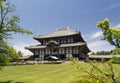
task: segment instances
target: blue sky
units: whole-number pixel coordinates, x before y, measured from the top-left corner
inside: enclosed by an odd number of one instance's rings
[[[99,28],[96,27],[96,22],[98,22],[102,20],[107,17],[108,18],[109,18],[111,28],[112,27],[120,27],[120,0],[10,0],[10,2],[16,6],[16,11],[13,13],[16,14],[21,18],[20,26],[26,29],[28,29],[34,33],[33,35],[25,35],[15,34],[13,35],[13,39],[10,39],[9,42],[15,47],[17,51],[20,50],[25,54],[29,54],[31,53],[23,48],[26,46],[35,45],[39,43],[33,39],[33,36],[37,36],[43,34],[53,31],[57,28],[65,28],[68,26],[72,29],[76,31],[80,31],[81,32],[91,51],[95,51],[108,50],[114,49],[114,46],[112,46],[108,43],[104,41],[101,41],[102,33]]]

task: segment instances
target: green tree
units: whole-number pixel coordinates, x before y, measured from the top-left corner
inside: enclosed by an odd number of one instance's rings
[[[9,46],[6,41],[6,39],[12,37],[12,34],[15,33],[27,34],[31,34],[33,33],[28,30],[26,30],[22,28],[19,26],[20,18],[16,15],[13,14],[14,10],[15,11],[16,8],[13,4],[12,6],[8,0],[0,0],[0,67],[4,66],[5,65],[10,61],[14,61],[18,56],[18,55],[13,47]]]
[[[10,61],[13,61],[19,57],[19,56],[15,49],[11,46],[6,43],[8,42],[3,42],[1,46],[0,44],[0,53],[2,54],[6,54],[9,58]]]
[[[20,51],[18,51],[18,53],[19,57],[23,57],[23,53]]]
[[[111,55],[119,55],[120,53],[120,48],[115,48],[117,49],[112,50]]]
[[[110,55],[112,53],[109,51],[98,51],[97,50],[96,55]]]
[[[96,55],[96,53],[94,52],[92,52],[91,55]]]
[[[102,40],[106,40],[107,41],[112,45],[113,45],[117,48],[120,48],[120,29],[110,27],[109,25],[109,21],[108,18],[105,18],[103,21],[97,22],[97,27],[99,27],[102,31],[104,36],[103,36]]]
[[[17,16],[15,14],[14,16],[12,12],[14,12],[16,8],[15,6],[10,4],[10,2],[9,2],[6,0],[7,1],[0,0],[0,40],[5,40],[3,39],[8,38],[13,34],[10,32],[19,33],[23,33],[21,34],[28,33],[26,34],[31,34],[33,33],[29,31],[24,29],[19,26],[20,18]]]
[[[119,70],[115,67],[114,66],[111,62],[106,62],[106,64],[104,59],[100,60],[103,62],[101,63],[97,63],[96,61],[92,61],[88,59],[86,60],[90,63],[87,64],[90,64],[85,66],[84,64],[83,68],[80,63],[77,61],[71,58],[72,62],[72,64],[76,66],[77,69],[86,73],[88,74],[86,76],[82,76],[82,75],[77,78],[79,79],[75,79],[73,83],[120,83],[120,76],[118,74]]]

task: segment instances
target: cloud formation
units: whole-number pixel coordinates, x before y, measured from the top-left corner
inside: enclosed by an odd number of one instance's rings
[[[106,44],[108,42],[100,41],[95,41],[93,42],[88,44],[88,47],[91,48],[101,46]]]
[[[120,23],[114,26],[116,28],[120,28]]]
[[[20,44],[16,44],[12,46],[16,49],[17,53],[19,51],[21,51],[25,57],[27,55],[32,55],[32,51],[31,53],[30,51],[25,49],[25,46],[30,46],[28,44],[21,42],[18,43]]]
[[[96,31],[96,32],[89,34],[87,34],[87,38],[86,36],[87,41],[91,41],[92,42],[88,43],[88,46],[91,51],[95,52],[104,50],[109,51],[113,49],[114,49],[114,47],[110,45],[107,41],[101,41],[100,36],[102,36],[103,32],[102,34],[102,31]],[[100,38],[98,39],[96,41],[96,38]]]
[[[115,49],[115,46],[110,45],[107,41],[102,41],[98,40],[100,41],[96,41],[89,43],[88,44],[89,49],[93,52],[101,51],[105,50],[103,51],[109,51]]]
[[[91,34],[91,38],[94,39],[98,37],[102,36],[103,32],[102,34],[102,31],[98,31],[96,32]]]
[[[103,12],[106,11],[113,9],[119,6],[120,6],[120,3],[116,3],[116,4],[111,5],[107,7],[100,10],[99,12]]]
[[[89,40],[92,39],[92,40],[101,36],[102,36],[103,32],[102,34],[102,31],[97,31],[89,34],[85,34],[84,33],[83,38],[88,40],[89,38]]]

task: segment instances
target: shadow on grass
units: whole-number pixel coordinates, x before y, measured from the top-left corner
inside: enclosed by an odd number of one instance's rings
[[[10,81],[6,81],[0,82],[1,83],[26,83],[24,82],[13,82],[13,80],[8,80]]]

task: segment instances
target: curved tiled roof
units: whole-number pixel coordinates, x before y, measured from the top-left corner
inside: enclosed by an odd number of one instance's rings
[[[81,32],[74,31],[69,28],[66,29],[57,29],[53,32],[47,34],[41,35],[37,37],[33,37],[36,39],[43,38],[50,38],[55,37],[68,36],[78,34]]]

